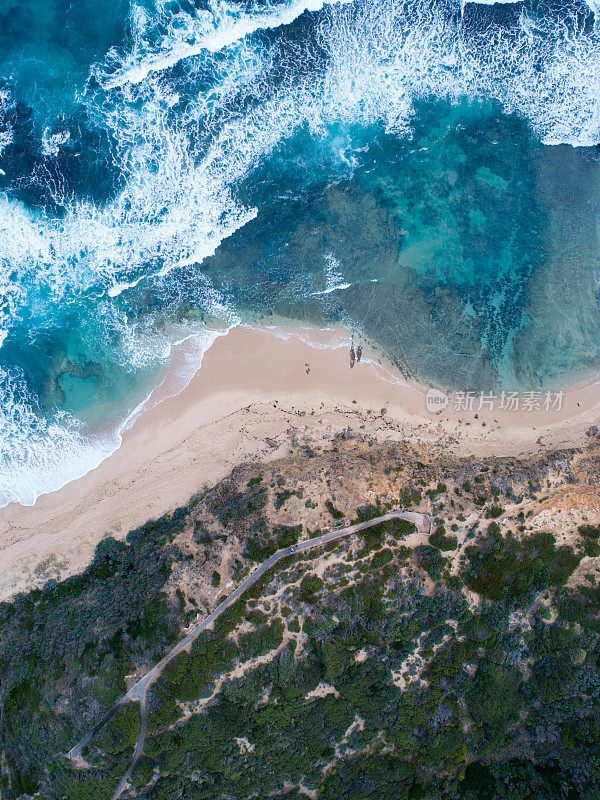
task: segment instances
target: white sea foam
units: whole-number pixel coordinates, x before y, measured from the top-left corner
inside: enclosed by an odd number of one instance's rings
[[[0,86],[0,158],[7,146],[13,142],[13,129],[9,119],[9,112],[12,107],[11,97],[8,91]],[[5,176],[6,172],[0,168],[0,175]]]
[[[493,5],[512,4],[516,5],[524,0],[461,0],[461,9],[464,10],[465,6],[470,5]]]
[[[52,133],[49,128],[45,128],[42,137],[42,153],[46,156],[57,156],[62,145],[69,141],[70,137],[70,133],[68,130],[58,131]]]
[[[600,12],[600,4],[599,0],[585,0],[585,1],[587,5],[593,13],[597,16]]]
[[[326,285],[324,289],[316,291],[310,292],[308,296],[318,296],[327,295],[339,290],[343,290],[349,288],[353,284],[345,282],[341,270],[341,266],[339,262],[332,253],[328,253],[326,257],[325,271]]]
[[[261,326],[268,330],[270,334],[274,335],[279,339],[286,341],[297,339],[310,346],[311,348],[324,350],[331,349],[335,350],[348,348],[350,344],[348,334],[339,328],[332,328],[294,327],[293,329],[276,326]],[[321,333],[327,333],[328,337],[322,337]],[[243,326],[251,328],[253,326]]]
[[[459,15],[440,11],[433,2],[385,2],[330,8],[321,27],[320,40],[329,60],[324,69],[306,70],[313,54],[296,47],[295,61],[283,64],[287,77],[276,89],[270,88],[271,54],[241,43],[234,57],[225,64],[222,78],[211,88],[209,101],[203,93],[187,102],[184,113],[173,115],[174,94],[166,80],[156,78],[135,91],[127,85],[112,105],[93,110],[117,140],[120,166],[127,178],[123,191],[102,209],[90,203],[67,203],[67,214],[60,220],[34,219],[13,203],[0,206],[0,228],[10,233],[4,260],[14,275],[30,274],[31,280],[18,280],[18,286],[47,284],[55,301],[74,288],[79,292],[98,286],[114,298],[146,277],[167,278],[172,270],[203,260],[227,236],[254,217],[257,209],[241,208],[235,200],[235,187],[277,144],[305,124],[318,136],[337,121],[368,124],[383,120],[388,131],[409,136],[414,99],[425,97],[457,98],[464,96],[497,98],[507,110],[524,114],[544,141],[586,144],[598,141],[600,128],[600,40],[577,26],[532,20],[524,11],[517,31],[499,32],[493,47],[481,48],[462,34]],[[245,110],[224,112],[236,91],[246,94]],[[269,13],[292,16],[301,6],[271,7]],[[211,120],[218,111],[222,120],[211,133]],[[296,81],[294,73],[301,68],[308,76]],[[178,38],[164,49],[178,50]],[[201,147],[192,142],[201,130]],[[213,30],[225,29],[212,19]],[[132,54],[142,46],[136,41]]]
[[[343,290],[349,288],[353,284],[349,283],[338,283],[327,288],[323,290],[312,292],[309,296],[316,296],[327,295],[339,290]]]
[[[464,10],[465,6],[470,5],[500,5],[504,4],[509,5],[516,5],[525,1],[523,0],[460,0],[461,4],[461,10]],[[600,11],[600,0],[584,0],[584,1],[592,13],[596,16]]]
[[[33,505],[40,495],[57,490],[95,468],[119,448],[123,434],[141,414],[184,389],[200,367],[205,354],[215,341],[229,329],[213,330],[204,329],[190,334],[172,345],[187,343],[186,356],[177,373],[169,376],[170,393],[162,392],[162,382],[121,421],[111,430],[99,435],[89,435],[78,421],[68,414],[58,413],[49,419],[39,414],[35,406],[36,399],[31,397],[23,378],[0,368],[0,508],[14,501],[26,505]]]
[[[33,504],[39,495],[58,487],[68,480],[81,476],[94,467],[118,446],[118,440],[112,436],[86,439],[82,434],[76,421],[67,415],[59,414],[49,420],[39,415],[34,408],[35,398],[30,398],[23,378],[0,369],[0,449],[2,464],[0,471],[0,507],[17,500],[25,504]]]
[[[27,304],[42,285],[56,303],[71,292],[82,293],[96,287],[115,299],[126,289],[135,288],[144,277],[166,278],[172,270],[203,260],[227,236],[254,217],[257,209],[241,208],[235,199],[235,187],[276,145],[304,124],[318,136],[337,121],[368,124],[382,120],[389,131],[409,136],[414,100],[425,97],[493,97],[508,110],[523,114],[544,141],[589,144],[600,139],[600,40],[573,22],[569,24],[533,21],[524,11],[517,31],[499,32],[493,47],[481,48],[463,35],[459,16],[440,11],[433,2],[389,2],[331,8],[321,28],[320,41],[330,60],[311,77],[306,66],[315,55],[296,47],[295,61],[283,64],[288,76],[277,89],[270,89],[271,54],[240,45],[237,57],[226,63],[222,80],[210,89],[211,101],[201,94],[187,102],[184,114],[171,114],[175,96],[165,80],[150,81],[136,94],[127,86],[113,104],[91,109],[117,140],[119,165],[127,179],[123,190],[103,208],[88,202],[73,202],[56,192],[56,200],[67,207],[62,218],[35,217],[15,202],[0,201],[0,230],[4,243],[0,267],[8,282],[2,286],[12,301],[8,316],[13,315],[19,298]],[[246,92],[248,110],[222,112],[236,91]],[[302,4],[269,9],[281,21],[293,17]],[[211,134],[211,119],[218,110],[223,120]],[[295,81],[293,72],[300,68],[310,76]],[[203,133],[200,147],[192,143],[199,130]],[[224,29],[214,18],[210,23],[217,32]],[[177,40],[162,49],[177,51]],[[251,17],[258,24],[265,22],[260,14]]]
[[[323,28],[322,42],[332,55],[325,87],[330,112],[365,123],[383,120],[390,131],[409,135],[413,103],[416,99],[438,97],[454,100],[463,97],[497,99],[508,113],[518,113],[527,119],[541,140],[549,144],[589,145],[600,141],[600,36],[589,30],[576,14],[567,19],[535,18],[523,7],[517,25],[511,29],[477,34],[463,30],[461,19],[430,2],[396,2],[385,1],[349,9],[332,9]]]
[[[116,283],[110,286],[107,290],[107,295],[112,298],[119,296],[121,293],[127,289],[134,288],[144,279],[144,276],[141,276],[135,280],[128,282],[124,282]]]
[[[114,71],[102,79],[105,89],[113,89],[126,83],[135,84],[141,83],[153,73],[168,71],[181,61],[199,55],[205,51],[216,53],[260,29],[271,29],[290,24],[305,11],[320,11],[329,0],[293,0],[287,3],[267,3],[251,10],[242,12],[239,5],[222,0],[210,0],[208,9],[191,13],[182,9],[167,22],[167,31],[161,38],[160,44],[147,54],[142,54],[148,34],[147,28],[155,28],[160,20],[150,18],[145,11],[136,7],[133,13],[137,24],[136,47]],[[352,0],[334,0],[338,3],[352,2]]]
[[[12,130],[5,130],[0,132],[0,155],[7,146],[12,143],[13,139]],[[2,173],[4,175],[6,174],[3,170]]]
[[[121,427],[121,433],[130,428],[139,416],[164,401],[181,393],[189,384],[200,368],[205,355],[213,344],[222,336],[227,334],[237,323],[232,324],[220,329],[204,329],[187,332],[173,341],[169,354],[173,348],[185,345],[185,357],[179,365],[176,372],[170,371],[168,377],[169,392],[163,390],[168,379],[163,379],[147,397],[136,408],[128,417]]]

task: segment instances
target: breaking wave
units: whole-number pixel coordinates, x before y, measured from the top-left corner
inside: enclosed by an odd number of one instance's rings
[[[40,495],[57,490],[66,484],[83,476],[96,467],[119,448],[123,434],[140,415],[168,397],[183,390],[201,366],[204,355],[217,338],[228,329],[196,331],[173,344],[187,343],[187,354],[176,375],[169,375],[170,394],[161,393],[161,382],[122,419],[101,434],[90,434],[76,417],[59,410],[50,415],[41,414],[35,398],[21,375],[0,368],[0,451],[2,455],[2,468],[0,472],[0,508],[14,502],[32,506]],[[170,343],[163,357],[167,358],[173,348]]]

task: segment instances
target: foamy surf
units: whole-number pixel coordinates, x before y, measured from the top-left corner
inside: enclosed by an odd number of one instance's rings
[[[0,87],[0,157],[6,148],[13,142],[13,129],[8,119],[9,112],[12,107],[11,97],[10,93],[7,89]],[[6,174],[2,170],[2,175]]]
[[[461,0],[461,11],[468,5],[511,5],[517,5],[525,0]]]
[[[110,76],[102,79],[103,86],[108,90],[120,87],[127,83],[134,85],[141,83],[153,73],[159,73],[171,69],[181,61],[197,56],[205,51],[216,53],[259,30],[268,30],[290,24],[303,13],[320,11],[329,1],[341,4],[349,3],[354,0],[302,0],[294,2],[255,8],[254,13],[241,12],[239,6],[223,0],[212,0],[208,10],[192,16],[183,11],[179,13],[185,17],[182,35],[180,27],[176,37],[172,31],[162,41],[158,51],[142,57],[138,60],[129,58],[124,65]],[[156,22],[145,17],[137,36],[142,39],[146,34],[143,27]]]
[[[194,332],[175,342],[166,355],[166,362],[174,349],[185,349],[183,356],[178,361],[177,368],[169,370],[153,390],[121,420],[109,429],[92,435],[71,415],[58,413],[47,419],[35,410],[35,398],[30,398],[23,381],[0,371],[0,508],[14,502],[27,506],[33,505],[41,495],[56,491],[69,483],[82,477],[97,467],[119,449],[124,434],[145,413],[169,398],[183,391],[200,368],[205,354],[218,338],[228,332],[229,327],[224,329],[207,329]]]

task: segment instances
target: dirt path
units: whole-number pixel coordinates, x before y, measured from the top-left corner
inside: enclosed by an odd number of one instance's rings
[[[330,532],[278,550],[249,575],[237,588],[179,642],[126,693],[104,716],[83,739],[70,750],[67,755],[78,767],[85,767],[86,763],[81,755],[83,750],[122,706],[128,702],[140,701],[140,731],[132,759],[126,772],[111,799],[117,800],[128,786],[131,775],[142,753],[145,739],[148,689],[159,677],[166,665],[182,652],[228,608],[234,603],[273,566],[287,556],[297,554],[359,532],[380,523],[396,519],[404,519],[414,524],[420,534],[431,534],[432,524],[430,516],[425,513],[399,510],[356,524],[331,530]]]

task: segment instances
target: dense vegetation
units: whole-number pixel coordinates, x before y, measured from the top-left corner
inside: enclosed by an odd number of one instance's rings
[[[510,621],[516,605],[490,599],[472,614],[456,579],[436,577],[435,589],[427,595],[420,577],[402,575],[411,555],[384,526],[377,526],[381,541],[365,542],[359,580],[336,577],[337,591],[318,578],[307,592],[306,577],[285,601],[290,611],[285,627],[305,633],[300,656],[296,640],[282,645],[282,629],[269,623],[252,599],[240,605],[219,634],[243,619],[255,621],[256,631],[217,653],[218,636],[212,635],[162,681],[159,690],[161,704],[210,695],[211,678],[258,654],[276,650],[276,656],[242,676],[227,680],[217,698],[198,716],[152,737],[147,744],[144,770],[157,765],[161,776],[146,796],[153,798],[245,798],[258,790],[260,798],[280,789],[284,783],[318,789],[320,798],[342,798],[521,798],[594,797],[600,789],[600,727],[596,721],[598,712],[600,628],[596,615],[597,590],[560,590],[556,602],[557,619],[550,621],[546,605],[536,602],[528,587],[566,579],[579,559],[536,535],[525,538],[518,554],[529,553],[542,543],[546,546],[543,568],[522,556],[521,572],[533,572],[518,595],[527,601],[528,620]],[[422,667],[398,680],[405,659],[417,649]],[[475,574],[479,563],[471,548],[465,574]],[[287,568],[286,579],[294,582],[304,565],[297,563]],[[190,664],[203,675],[190,683]],[[323,683],[332,689],[311,695]],[[506,584],[515,585],[509,571]]]
[[[593,585],[568,589],[566,583],[600,531],[590,526],[581,530],[582,552],[557,544],[550,533],[505,534],[495,521],[466,548],[454,571],[449,560],[458,543],[441,525],[414,548],[404,544],[413,527],[398,520],[364,530],[354,550],[348,540],[280,564],[166,669],[149,695],[148,734],[143,755],[133,775],[131,795],[156,800],[217,800],[265,797],[288,786],[287,797],[300,798],[299,786],[315,789],[323,800],[399,800],[445,798],[449,800],[599,800],[600,794],[600,590]],[[179,633],[184,614],[182,602],[167,598],[163,589],[174,565],[186,558],[172,542],[190,520],[190,508],[182,510],[129,534],[126,542],[102,541],[92,565],[83,574],[18,597],[14,603],[0,605],[1,797],[6,800],[37,795],[45,800],[101,800],[109,798],[128,763],[139,729],[138,705],[122,707],[84,754],[90,768],[76,770],[62,755],[125,690],[125,676],[157,660]],[[263,514],[267,492],[260,478],[240,490],[227,485],[210,499],[215,515],[224,522],[234,517],[246,532],[246,555],[253,561],[299,539],[301,528],[282,525],[270,529]],[[379,514],[377,506],[365,506],[357,515],[365,520]],[[315,560],[330,556],[330,566],[317,572]],[[470,607],[466,590],[478,593],[480,604]],[[275,501],[282,506],[292,495],[280,492]]]
[[[60,754],[66,752],[85,728],[126,691],[124,677],[139,663],[151,665],[179,633],[180,608],[167,602],[162,590],[174,560],[180,556],[170,543],[186,521],[187,510],[181,509],[173,514],[129,533],[125,543],[106,538],[98,546],[93,563],[85,572],[59,583],[51,581],[42,589],[19,595],[13,604],[0,603],[0,680],[2,771],[2,799],[40,791],[43,797],[89,797],[98,800],[107,794],[104,787],[114,787],[122,773],[122,758],[115,758],[114,775],[102,772],[74,774]],[[75,784],[80,781],[89,786],[88,794],[76,791]]]

